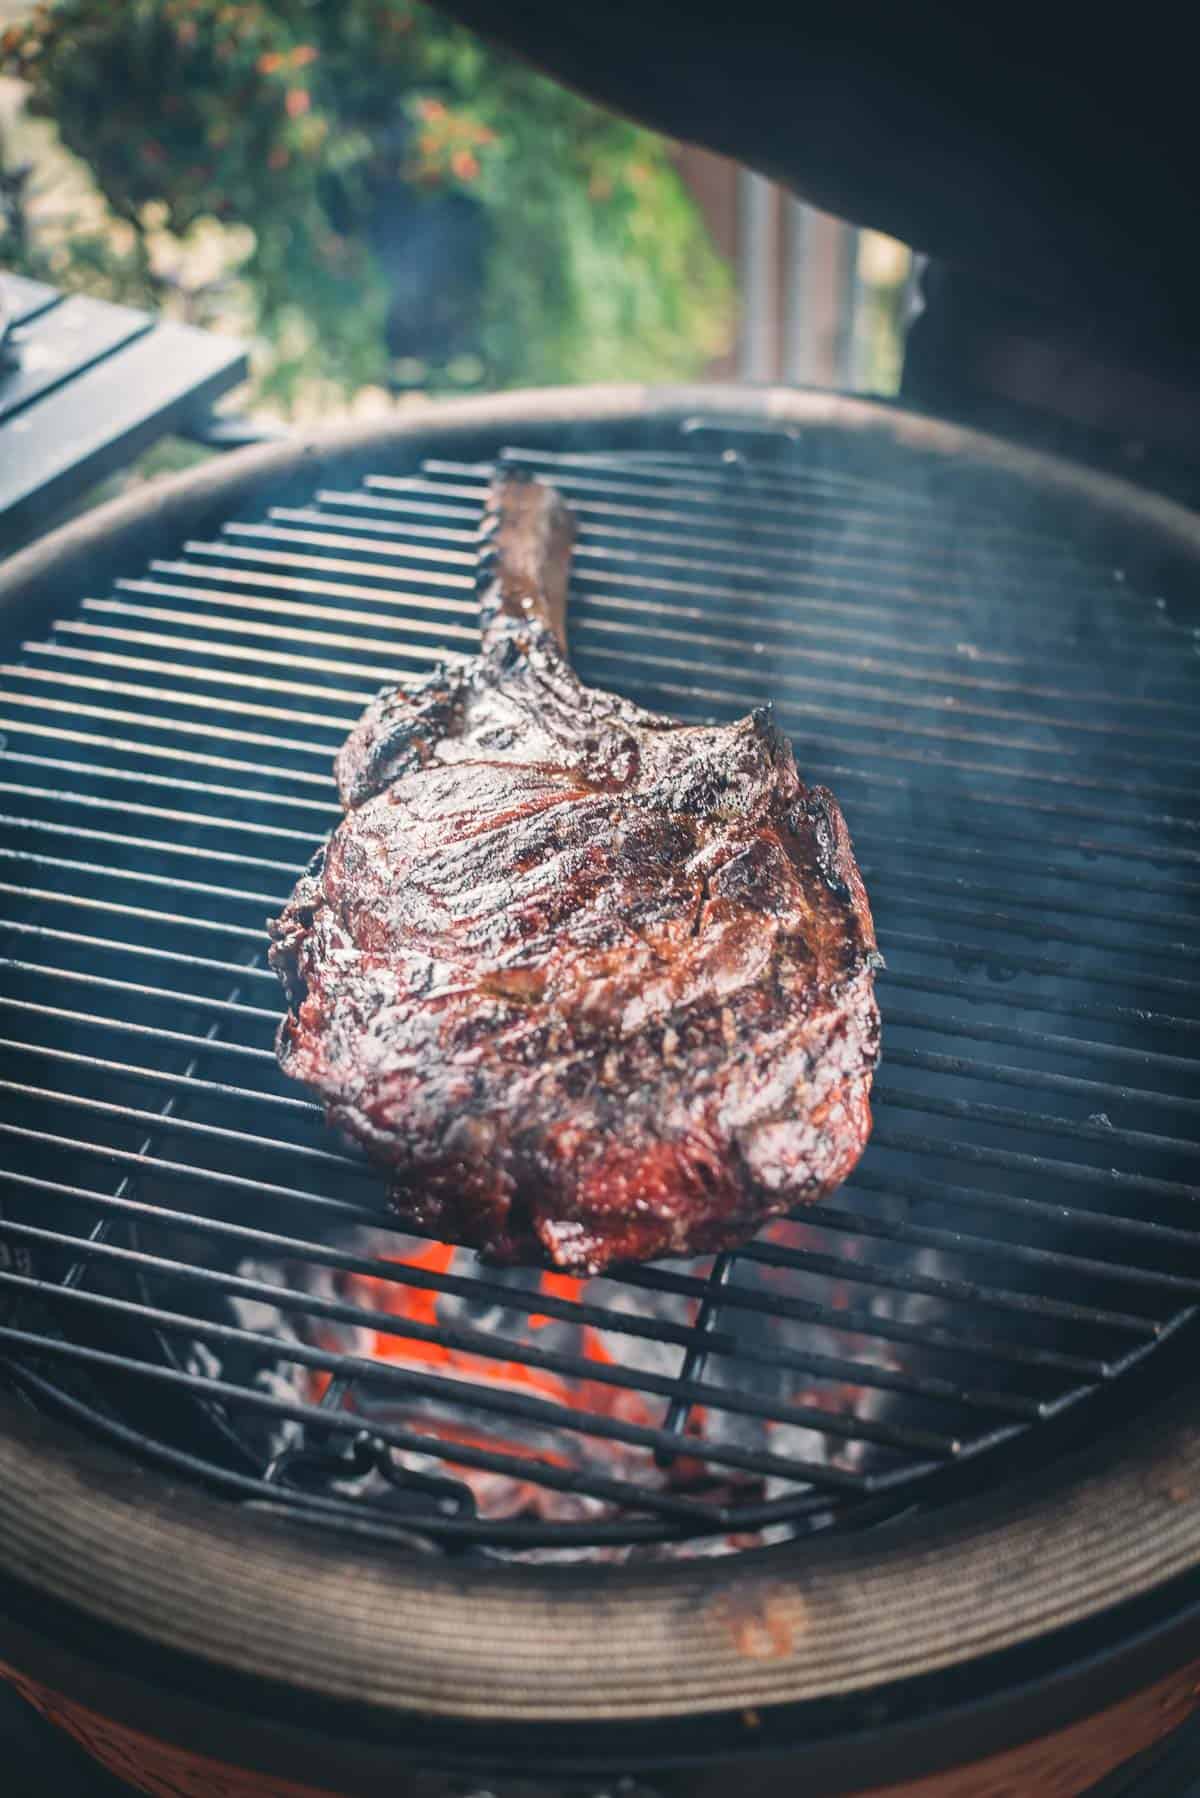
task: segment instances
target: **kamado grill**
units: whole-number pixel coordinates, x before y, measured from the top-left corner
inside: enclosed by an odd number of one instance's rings
[[[1200,529],[1191,513],[1103,476],[882,406],[796,393],[624,388],[455,403],[317,442],[255,451],[107,508],[12,561],[4,577],[0,1355],[1,1658],[32,1698],[148,1791],[599,1792],[1079,1792],[1154,1753],[1194,1706],[1200,1674],[1197,1145],[1197,575]],[[402,1232],[375,1179],[276,1070],[271,1041],[283,1001],[265,961],[265,924],[336,814],[330,758],[373,689],[474,647],[477,523],[498,458],[553,481],[581,521],[568,623],[582,677],[688,719],[731,718],[770,700],[805,776],[831,784],[845,808],[879,924],[885,1040],[870,1150],[839,1194],[714,1262],[658,1264],[593,1281],[484,1267],[468,1252]]]

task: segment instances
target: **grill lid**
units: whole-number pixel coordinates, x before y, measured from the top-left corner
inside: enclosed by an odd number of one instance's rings
[[[401,1234],[380,1211],[378,1184],[276,1072],[270,1043],[281,1000],[263,958],[263,924],[336,814],[329,760],[373,688],[475,647],[474,540],[491,461],[417,456],[184,541],[114,584],[65,600],[5,665],[0,1098],[0,1341],[10,1379],[41,1406],[223,1493],[414,1540],[506,1553],[680,1544],[722,1553],[954,1496],[972,1463],[984,1482],[1060,1449],[1072,1419],[1123,1388],[1151,1354],[1192,1323],[1197,1293],[1195,1032],[1196,628],[1102,556],[1091,537],[1015,486],[988,492],[895,452],[865,469],[852,447],[695,421],[633,449],[601,424],[568,448],[494,446],[555,482],[580,517],[569,626],[580,675],[686,718],[731,717],[772,699],[805,777],[833,785],[848,816],[888,962],[875,1138],[858,1172],[837,1196],[716,1263],[660,1265],[589,1283],[485,1269],[468,1253]]]

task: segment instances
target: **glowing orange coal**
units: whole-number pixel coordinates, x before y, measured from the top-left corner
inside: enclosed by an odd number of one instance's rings
[[[561,1374],[511,1357],[492,1356],[448,1345],[445,1341],[408,1333],[407,1325],[426,1332],[450,1325],[439,1309],[446,1295],[439,1291],[351,1271],[336,1274],[337,1297],[397,1322],[394,1330],[385,1322],[363,1326],[355,1352],[382,1363],[431,1370],[461,1379],[522,1390],[566,1407],[647,1425],[658,1421],[644,1397],[621,1386]],[[534,1333],[554,1324],[562,1335],[555,1347],[605,1367],[618,1365],[598,1330],[592,1326],[533,1311],[525,1322]],[[437,1275],[449,1273],[458,1250],[451,1244],[431,1243],[414,1252],[381,1257],[408,1268]],[[586,1282],[548,1271],[541,1273],[538,1290],[546,1297],[578,1303]],[[447,1439],[495,1447],[496,1437],[484,1442],[476,1433],[448,1424],[437,1432]],[[331,1376],[321,1369],[310,1378],[310,1394],[319,1399],[328,1387]],[[333,1350],[347,1346],[325,1330],[319,1338],[320,1346]],[[522,1294],[513,1290],[513,1311],[520,1307]]]
[[[577,1277],[558,1274],[547,1271],[540,1276],[540,1290],[547,1296],[578,1303],[584,1290],[585,1282]],[[528,1318],[529,1328],[539,1330],[556,1320],[544,1314],[533,1314]]]

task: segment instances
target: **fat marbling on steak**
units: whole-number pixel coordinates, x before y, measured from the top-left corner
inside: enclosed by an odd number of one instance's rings
[[[271,957],[290,1001],[277,1041],[282,1069],[320,1094],[332,1123],[360,1143],[387,1175],[395,1208],[412,1223],[504,1262],[540,1261],[585,1274],[622,1262],[714,1251],[746,1239],[765,1219],[830,1192],[855,1166],[870,1131],[869,1093],[879,1042],[873,922],[841,812],[830,792],[802,784],[790,748],[761,709],[731,726],[688,726],[581,683],[567,662],[564,624],[573,517],[554,491],[538,481],[499,477],[490,491],[481,555],[482,653],[376,697],[338,755],[337,776],[346,814],[271,927]]]

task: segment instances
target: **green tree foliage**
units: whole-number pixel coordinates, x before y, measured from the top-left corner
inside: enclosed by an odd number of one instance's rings
[[[687,378],[727,344],[732,287],[662,141],[564,91],[413,0],[46,0],[0,40],[0,64],[27,81],[32,110],[53,120],[63,143],[85,162],[133,250],[105,259],[92,239],[80,242],[72,277],[137,297],[154,290],[152,229],[182,238],[209,220],[250,229],[238,274],[252,301],[254,324],[274,348],[267,389],[284,402],[300,377],[318,375],[345,390],[389,378],[386,314],[393,312],[392,349],[403,355],[405,315],[387,259],[386,220],[399,216],[390,253],[404,257],[406,222],[435,207],[477,245],[477,274],[448,297],[447,347],[472,350],[491,385],[597,379]]]

